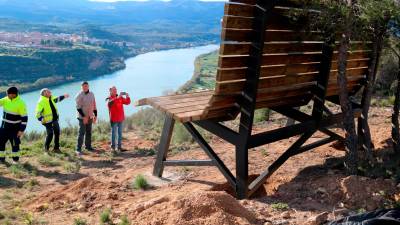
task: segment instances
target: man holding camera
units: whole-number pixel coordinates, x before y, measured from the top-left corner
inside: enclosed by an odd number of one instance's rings
[[[131,101],[128,93],[122,92],[118,96],[116,86],[114,86],[109,89],[110,93],[110,96],[106,99],[109,112],[112,133],[111,134],[111,148],[114,153],[115,153],[116,147],[115,143],[116,141],[116,136],[118,136],[118,140],[117,144],[118,148],[117,147],[118,151],[123,151],[122,146],[122,136],[123,122],[125,119],[124,110],[123,105],[128,105],[132,102]]]

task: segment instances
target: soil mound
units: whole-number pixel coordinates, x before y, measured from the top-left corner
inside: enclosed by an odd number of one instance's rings
[[[239,202],[230,195],[225,192],[216,191],[207,192],[203,191],[183,195],[171,200],[157,204],[139,213],[135,216],[135,220],[138,224],[159,225],[157,224],[174,225],[213,225],[217,224],[224,225],[261,224],[254,214],[239,204]]]
[[[38,211],[42,211],[43,205],[47,205],[51,208],[59,208],[59,207],[72,204],[76,206],[82,205],[86,209],[90,208],[97,202],[110,198],[110,196],[113,196],[113,190],[117,184],[113,182],[106,183],[96,180],[92,177],[87,177],[71,183],[61,188],[57,188],[42,195],[37,197],[33,202],[35,202],[31,206]]]

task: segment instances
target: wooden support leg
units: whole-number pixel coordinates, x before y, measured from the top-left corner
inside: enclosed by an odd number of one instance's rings
[[[243,199],[248,197],[248,176],[249,178],[248,171],[248,151],[250,142],[252,127],[254,116],[254,108],[249,114],[243,113],[246,109],[242,107],[242,112],[240,122],[239,133],[240,137],[237,145],[236,146],[236,193],[238,199]]]
[[[238,199],[242,199],[247,198],[248,190],[248,151],[247,147],[242,146],[244,147],[236,147],[236,181],[237,179],[236,186],[236,194]]]
[[[175,120],[171,117],[167,115],[165,119],[164,126],[162,132],[161,139],[158,147],[157,156],[153,171],[153,175],[159,177],[161,177],[163,173],[164,167],[164,162],[166,159],[172,136]]]

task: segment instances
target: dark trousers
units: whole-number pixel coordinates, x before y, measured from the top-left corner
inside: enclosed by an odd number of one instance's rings
[[[59,145],[60,129],[58,121],[53,121],[53,122],[45,124],[44,125],[46,128],[46,132],[47,134],[45,142],[45,149],[48,150],[49,150],[51,142],[52,142],[54,135],[54,149],[58,150],[59,149]]]
[[[85,148],[88,149],[92,148],[91,144],[92,128],[92,120],[91,118],[88,122],[88,124],[84,124],[82,119],[78,119],[79,121],[79,130],[77,144],[76,150],[79,151],[81,151],[82,150],[83,140],[85,137]]]
[[[5,159],[4,155],[5,153],[6,144],[9,140],[10,141],[12,148],[12,152],[15,153],[19,152],[20,148],[20,140],[17,136],[18,130],[16,129],[10,129],[0,128],[0,161],[4,161]],[[19,156],[15,156],[11,158],[15,161],[17,161],[19,160]]]

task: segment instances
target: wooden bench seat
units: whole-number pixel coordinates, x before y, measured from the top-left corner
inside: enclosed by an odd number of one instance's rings
[[[323,38],[319,32],[305,32],[306,29],[293,22],[288,18],[291,10],[301,10],[301,8],[289,7],[287,2],[283,1],[272,10],[272,18],[266,31],[266,39],[264,45],[259,78],[257,102],[256,108],[283,106],[292,104],[305,105],[310,101],[320,75],[324,43]],[[181,122],[185,122],[209,119],[215,119],[219,120],[234,119],[239,113],[238,103],[245,85],[253,33],[251,25],[254,21],[254,6],[244,1],[233,1],[225,5],[225,13],[222,24],[223,28],[219,53],[219,58],[214,91],[204,91],[196,93],[156,97],[139,100],[139,105],[150,105]],[[358,91],[368,70],[371,44],[356,41],[352,43],[352,49],[349,53],[347,69],[348,89],[351,93]],[[331,62],[331,69],[326,96],[337,96],[337,44],[335,45]],[[236,2],[243,3],[248,4],[236,4]]]
[[[330,125],[341,125],[341,114],[334,114],[325,107],[325,101],[331,101],[338,104],[338,87],[337,83],[338,67],[338,43],[333,40],[326,41],[323,33],[307,26],[307,19],[302,17],[294,18],[293,13],[300,15],[303,10],[314,14],[320,12],[286,0],[231,0],[226,3],[222,25],[221,42],[214,90],[147,98],[139,100],[138,105],[150,105],[164,113],[166,117],[157,153],[153,174],[161,177],[165,166],[216,166],[224,176],[235,191],[238,198],[246,198],[255,192],[265,181],[274,172],[290,157],[336,140],[344,140],[344,138],[329,130]],[[348,55],[346,72],[348,93],[352,96],[364,86],[370,64],[371,42],[352,41]],[[256,179],[249,180],[248,149],[296,136],[300,137]],[[211,160],[166,160],[175,122],[181,122]],[[293,125],[255,134],[252,133],[255,109],[267,108],[300,122]],[[235,177],[193,125],[195,124],[235,146]],[[218,122],[234,119],[240,115],[238,132],[231,129]],[[306,142],[317,130],[329,136],[327,138],[305,145]],[[299,111],[295,108],[312,102],[312,112],[308,114]],[[354,116],[359,116],[360,109],[356,108]],[[353,103],[358,108],[362,104]]]

